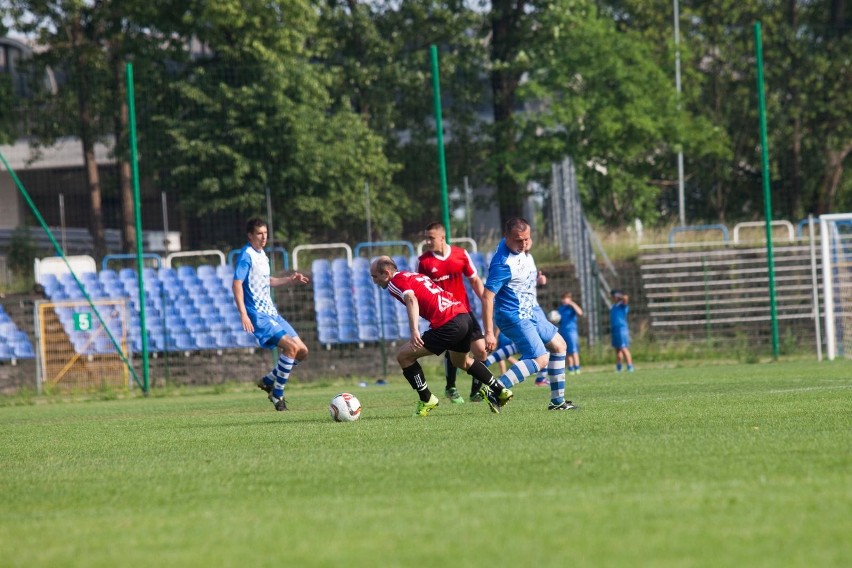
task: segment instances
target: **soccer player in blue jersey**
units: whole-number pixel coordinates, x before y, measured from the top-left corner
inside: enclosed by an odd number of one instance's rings
[[[268,236],[267,223],[261,218],[252,218],[246,224],[248,243],[239,251],[234,276],[232,289],[244,330],[255,335],[261,347],[268,349],[279,348],[279,358],[275,367],[258,382],[258,387],[268,393],[268,397],[278,412],[287,410],[284,389],[294,366],[307,357],[308,349],[291,325],[279,314],[272,298],[270,288],[295,284],[306,284],[309,278],[298,272],[286,277],[271,277],[269,260],[264,250]]]
[[[559,316],[558,325],[560,334],[566,340],[567,348],[567,357],[566,362],[569,374],[579,374],[580,370],[579,355],[579,344],[577,320],[578,316],[583,316],[583,312],[579,305],[573,301],[571,292],[566,292],[562,294],[561,303],[557,308]]]
[[[629,296],[618,290],[612,290],[611,294],[613,302],[610,311],[611,343],[616,355],[616,372],[622,372],[622,363],[626,363],[628,372],[633,372],[634,368],[629,347],[630,340],[629,329],[627,322],[627,315],[629,311],[628,300]]]
[[[531,228],[529,222],[521,217],[508,220],[504,230],[504,236],[492,258],[482,300],[486,349],[493,352],[497,345],[494,329],[495,325],[516,344],[521,359],[498,379],[507,389],[547,366],[551,389],[551,399],[548,410],[572,410],[577,407],[570,401],[564,399],[566,344],[555,326],[545,318],[536,315],[537,300],[535,290],[538,274],[534,261],[528,251],[531,243]]]

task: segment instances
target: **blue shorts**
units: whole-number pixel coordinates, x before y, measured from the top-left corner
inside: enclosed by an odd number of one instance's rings
[[[257,314],[253,317],[251,317],[254,328],[254,334],[262,348],[271,349],[276,348],[281,338],[286,335],[297,337],[295,330],[284,318],[279,315],[271,316],[264,314]]]
[[[513,345],[512,340],[502,332],[497,336],[497,349],[500,349],[509,345]]]
[[[525,319],[507,328],[501,328],[501,334],[506,335],[515,344],[516,348],[522,359],[534,359],[549,352],[548,351],[542,338],[539,334],[535,320]],[[555,326],[551,325],[554,329],[555,335]],[[548,340],[552,339],[552,335]]]
[[[611,330],[611,344],[614,349],[621,349],[629,347],[630,340],[629,329],[625,328],[620,328]]]
[[[564,333],[560,332],[567,344],[567,348],[566,352],[569,354],[579,353],[579,340],[578,333],[576,329],[573,330],[569,330]]]
[[[536,306],[534,313],[538,335],[545,344],[549,343],[558,332],[557,326],[551,322],[549,320],[543,310],[540,306]]]

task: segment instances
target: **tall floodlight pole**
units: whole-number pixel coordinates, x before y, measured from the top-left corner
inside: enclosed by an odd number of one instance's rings
[[[448,243],[450,239],[449,204],[448,196],[446,168],[443,138],[442,113],[440,91],[440,82],[437,46],[433,44],[430,47],[430,51],[433,85],[433,95],[436,129],[436,137],[442,205],[443,221],[446,231],[446,237]]]
[[[760,21],[754,25],[757,71],[757,79],[760,131],[762,173],[765,215],[765,224],[767,248],[769,294],[770,305],[773,358],[777,360],[779,353],[779,337],[776,296],[771,224],[772,218],[767,132],[765,96],[764,89],[763,54]]]
[[[675,54],[676,89],[677,95],[677,105],[678,111],[680,110],[681,84],[681,64],[679,46],[679,0],[673,0],[674,8],[674,32]],[[679,145],[677,160],[678,168],[678,189],[679,221],[681,226],[685,226],[685,207],[684,184],[684,159],[680,142]]]

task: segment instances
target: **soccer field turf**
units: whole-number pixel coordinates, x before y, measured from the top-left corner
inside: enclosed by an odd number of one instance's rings
[[[589,372],[569,379],[568,394],[583,410],[576,412],[547,412],[548,390],[523,383],[501,415],[491,415],[484,404],[451,405],[445,398],[428,418],[412,418],[416,395],[395,375],[387,387],[294,386],[287,391],[291,412],[275,413],[261,391],[246,386],[221,394],[187,391],[174,396],[0,407],[0,566],[374,566],[773,566],[852,566],[852,364],[843,363],[786,363],[657,369],[643,368],[635,373]],[[332,423],[326,404],[341,389],[356,393],[365,408],[360,422]],[[431,387],[442,395],[444,379],[431,375]],[[467,394],[467,376],[460,373],[460,389]]]

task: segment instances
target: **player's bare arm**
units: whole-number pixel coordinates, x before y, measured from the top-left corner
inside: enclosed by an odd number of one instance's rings
[[[484,283],[480,277],[475,274],[468,279],[472,289],[478,298],[482,299],[484,290]]]
[[[485,338],[485,347],[487,352],[493,352],[497,344],[493,321],[494,309],[494,301],[495,293],[485,288],[481,297],[482,303],[482,308],[483,330]]]
[[[253,334],[254,330],[253,325],[247,313],[245,306],[242,286],[243,282],[240,280],[233,280],[232,289],[236,305],[241,317],[241,322],[244,330]]]
[[[306,284],[309,282],[309,278],[303,274],[298,272],[295,272],[289,276],[279,277],[270,277],[270,287],[277,287],[296,284]]]
[[[410,342],[411,348],[415,351],[421,349],[424,345],[419,329],[419,321],[420,317],[419,312],[419,306],[416,298],[414,294],[410,292],[404,295],[405,304],[409,321],[410,334],[411,336]]]

